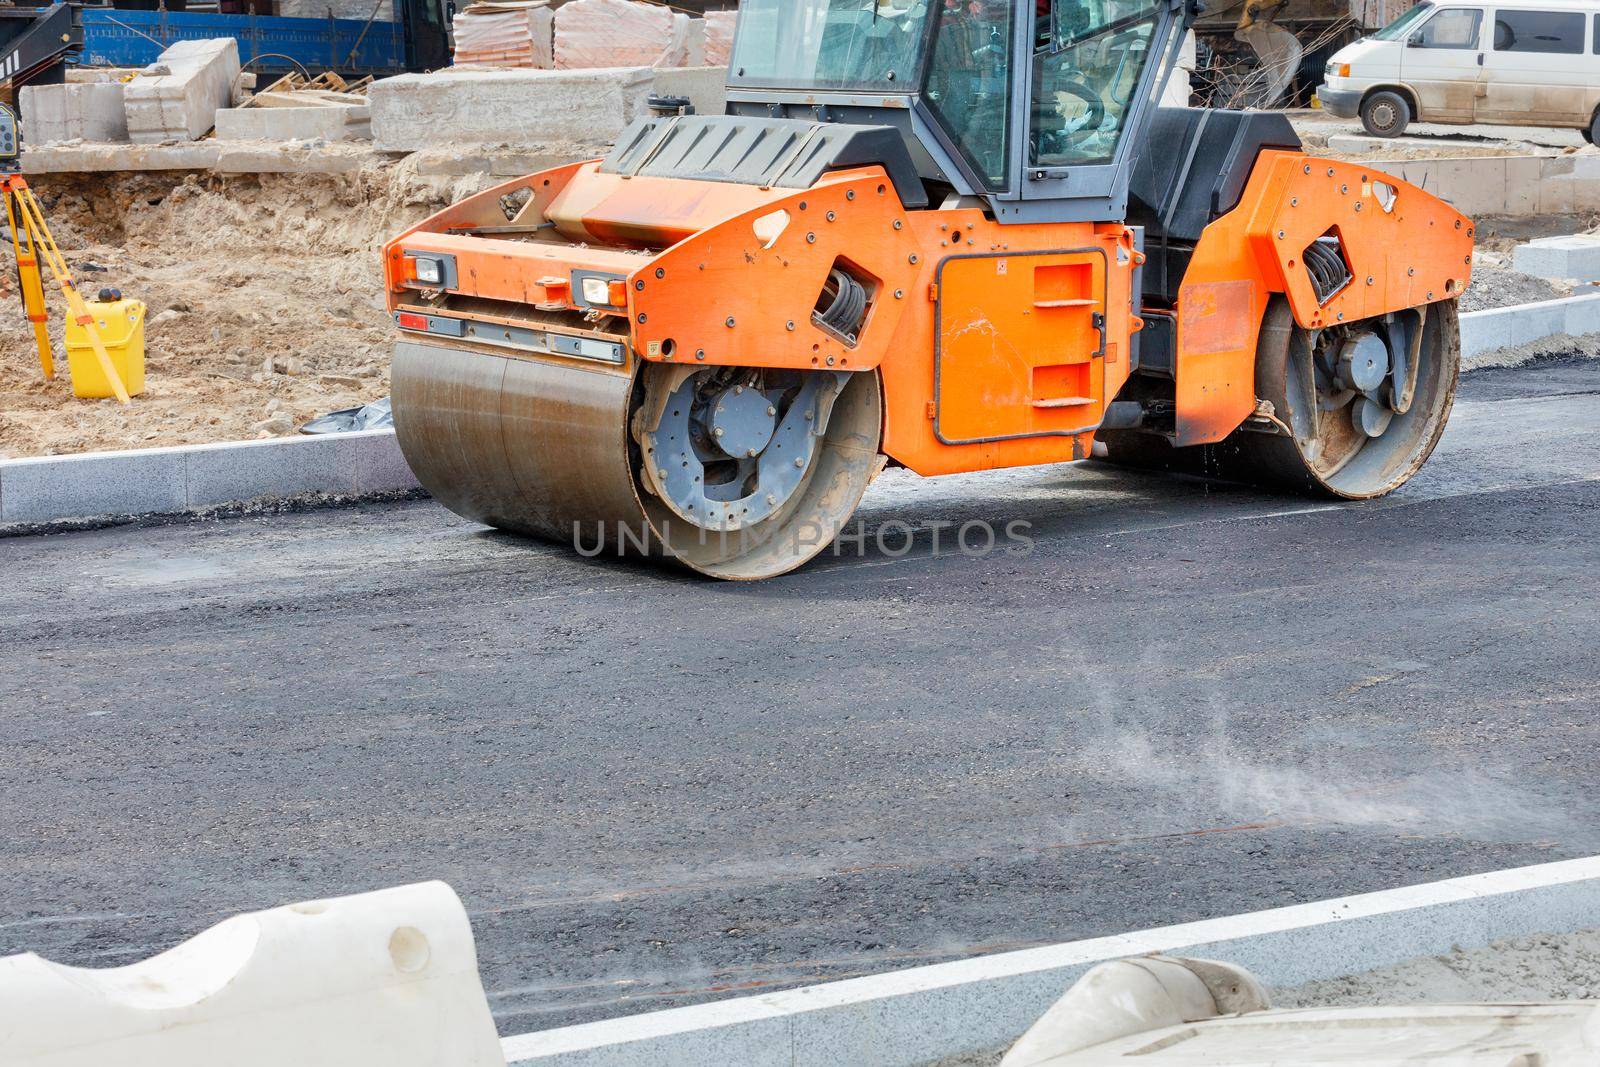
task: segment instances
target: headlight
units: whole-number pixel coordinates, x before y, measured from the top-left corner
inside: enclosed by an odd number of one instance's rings
[[[442,281],[442,275],[441,264],[436,260],[417,257],[415,261],[416,278],[419,282],[435,285]]]
[[[628,280],[623,276],[580,270],[572,274],[572,289],[574,300],[582,307],[608,311],[626,307],[628,299]]]
[[[414,251],[405,251],[401,275],[402,284],[408,284],[416,287],[451,290],[457,288],[458,276],[455,257],[451,254]]]
[[[1326,72],[1328,76],[1333,77],[1348,78],[1350,75],[1350,64],[1346,63],[1330,63],[1327,68]]]

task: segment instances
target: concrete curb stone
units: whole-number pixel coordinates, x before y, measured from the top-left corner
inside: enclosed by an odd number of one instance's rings
[[[1563,334],[1575,337],[1600,332],[1600,293],[1466,313],[1461,316],[1463,358],[1495,350],[1524,344]]]
[[[509,1067],[682,1067],[707,1063],[735,1063],[757,1067],[815,1067],[843,1063],[870,1063],[883,1067],[912,1067],[1004,1046],[1014,1040],[1091,967],[1108,960],[1157,952],[1223,960],[1244,965],[1272,987],[1352,974],[1509,938],[1592,928],[1600,911],[1600,857],[1590,857],[996,955],[506,1038],[501,1042]]]
[[[350,497],[373,496],[413,491],[419,486],[405,462],[392,429],[341,434],[0,461],[0,528],[92,518],[173,514],[230,504],[322,494]]]
[[[419,489],[391,429],[356,433],[0,461],[0,528],[112,517],[165,515],[261,500],[283,500],[315,494],[363,498]],[[1600,333],[1600,293],[1470,313],[1462,316],[1462,351],[1465,358],[1562,334],[1576,336]]]

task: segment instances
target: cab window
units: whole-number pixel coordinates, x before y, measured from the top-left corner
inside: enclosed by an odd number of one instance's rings
[[[907,92],[916,84],[929,16],[924,3],[893,10],[872,0],[743,0],[731,64],[733,76],[745,82],[791,88],[902,89]]]
[[[1579,12],[1564,12],[1502,9],[1496,14],[1494,50],[1500,52],[1517,52],[1551,54],[1583,54],[1586,34],[1586,15]]]
[[[1010,179],[1009,90],[1012,66],[1012,3],[1008,0],[971,0],[957,4],[945,3],[937,24],[933,53],[929,66],[924,99],[988,190],[1005,190]]]
[[[1151,0],[1055,0],[1052,17],[1046,17],[1037,34],[1033,68],[1033,111],[1030,124],[1030,165],[1048,167],[1103,163],[1112,161],[1149,54],[1158,16]]]
[[[1483,12],[1475,9],[1441,9],[1419,29],[1410,40],[1411,46],[1435,49],[1476,49]]]

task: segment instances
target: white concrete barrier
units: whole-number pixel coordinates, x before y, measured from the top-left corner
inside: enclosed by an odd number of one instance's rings
[[[480,979],[472,935],[465,911],[450,886],[436,882],[354,896],[299,904],[233,917],[159,956],[129,966],[99,971],[67,967],[27,954],[0,959],[0,1062],[11,1067],[471,1067],[505,1067]]]

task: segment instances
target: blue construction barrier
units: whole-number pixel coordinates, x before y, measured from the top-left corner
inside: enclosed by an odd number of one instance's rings
[[[177,41],[231,37],[237,39],[241,62],[256,71],[283,72],[302,68],[313,74],[332,69],[341,73],[382,74],[405,70],[404,28],[397,22],[325,19],[114,9],[84,7],[81,12],[85,40],[79,63],[85,66],[141,67],[152,63],[167,46]]]

